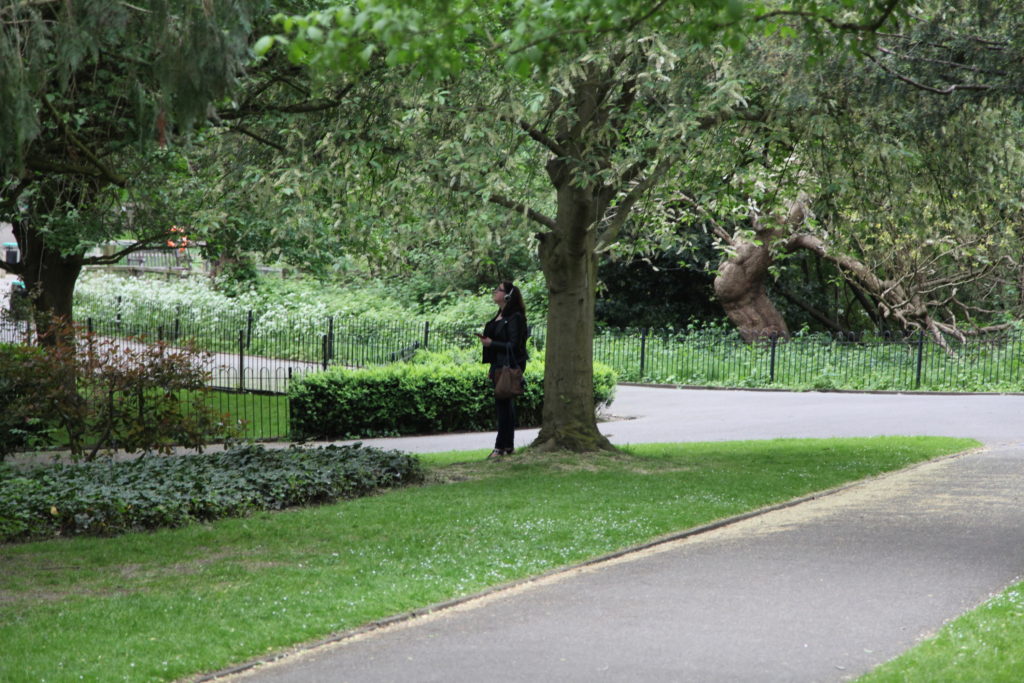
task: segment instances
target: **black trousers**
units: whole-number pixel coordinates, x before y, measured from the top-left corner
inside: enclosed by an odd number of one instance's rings
[[[495,398],[497,418],[497,435],[495,445],[495,450],[510,450],[514,448],[514,434],[516,423],[515,398],[501,399]]]
[[[516,410],[514,398],[502,399],[495,398],[497,422],[497,434],[494,449],[499,450],[512,450],[514,446],[514,434],[516,426]],[[491,379],[494,380],[497,367],[491,367]],[[525,362],[523,368],[525,372]]]

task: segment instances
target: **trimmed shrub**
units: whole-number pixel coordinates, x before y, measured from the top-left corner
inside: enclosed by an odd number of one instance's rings
[[[109,536],[131,531],[170,527],[269,510],[320,504],[340,499],[362,496],[379,489],[420,482],[424,473],[419,459],[399,452],[353,446],[270,450],[258,445],[245,445],[217,453],[162,457],[146,457],[118,462],[107,460],[68,465],[50,465],[22,468],[0,465],[0,541],[86,534]]]
[[[480,363],[455,363],[439,354],[418,355],[417,362],[354,370],[338,367],[292,380],[290,391],[291,430],[293,439],[363,438],[393,435],[492,430],[495,422],[492,384],[488,377],[488,366]],[[516,400],[518,424],[523,427],[540,425],[542,411],[544,363],[531,360],[525,374],[525,393]],[[616,380],[615,372],[610,367],[594,364],[594,408],[612,402]]]

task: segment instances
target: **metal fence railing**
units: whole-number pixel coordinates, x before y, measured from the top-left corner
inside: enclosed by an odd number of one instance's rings
[[[681,385],[732,387],[771,387],[797,389],[828,389],[920,391],[1024,391],[1024,346],[1021,333],[1014,330],[993,336],[962,341],[945,338],[942,343],[921,332],[906,336],[837,335],[817,334],[784,339],[767,338],[748,344],[733,334],[676,333],[645,330],[604,330],[594,337],[594,360],[614,367],[622,381],[675,383]]]
[[[638,329],[599,329],[594,336],[594,360],[612,367],[622,381],[716,387],[921,391],[1024,391],[1024,344],[1018,330],[963,342],[950,339],[941,344],[928,336],[810,335],[745,343],[736,334]],[[279,438],[287,436],[288,412],[286,394],[292,378],[336,366],[356,368],[405,360],[418,350],[476,352],[478,324],[448,325],[414,321],[380,322],[363,319],[326,316],[318,320],[266,319],[246,310],[210,321],[197,312],[184,312],[171,318],[129,319],[118,314],[106,318],[81,321],[92,332],[103,337],[161,340],[176,344],[190,343],[210,353],[211,385],[230,413],[248,421],[252,438]],[[0,323],[0,342],[20,342],[30,337],[29,322],[7,320]],[[543,325],[532,325],[530,342],[535,357],[541,357],[547,333]]]

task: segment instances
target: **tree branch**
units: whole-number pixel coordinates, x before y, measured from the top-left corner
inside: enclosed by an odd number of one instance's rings
[[[286,153],[287,149],[283,145],[274,142],[258,134],[250,129],[246,126],[238,124],[229,127],[229,130],[237,132],[248,136],[259,142],[271,147],[282,153]]]
[[[1006,76],[1008,72],[997,70],[987,69],[983,69],[979,67],[954,61],[903,54],[891,49],[886,48],[879,46],[878,50],[882,53],[898,59],[906,60],[951,67],[956,69],[960,69],[976,73],[999,76]]]
[[[63,130],[65,135],[86,157],[91,164],[99,171],[99,175],[114,184],[123,187],[127,184],[127,179],[115,172],[101,161],[94,152],[77,137],[60,115],[50,100],[44,96],[43,100],[51,114]]]
[[[836,30],[860,32],[874,32],[888,20],[902,0],[889,0],[887,5],[883,7],[880,15],[874,20],[867,23],[839,22],[812,12],[796,10],[782,10],[774,11],[755,17],[755,21],[762,21],[782,16],[792,16],[806,19],[819,20]]]
[[[553,230],[555,226],[555,220],[521,203],[512,200],[501,195],[491,193],[478,188],[467,188],[457,179],[453,178],[449,183],[450,189],[461,192],[478,196],[482,196],[489,202],[509,209],[532,220],[537,223]]]
[[[945,88],[937,88],[921,83],[899,73],[883,64],[868,54],[867,59],[883,71],[899,80],[919,89],[936,94],[945,95],[951,94],[958,90],[975,91],[985,91],[994,89],[993,86],[974,84],[953,84]]]
[[[616,207],[612,216],[601,221],[598,227],[597,248],[600,249],[614,241],[636,203],[649,188],[661,179],[674,164],[676,160],[674,157],[663,157],[652,172],[644,179],[634,184],[628,193]]]
[[[109,255],[86,257],[83,258],[83,264],[88,265],[108,265],[115,264],[122,258],[136,251],[153,246],[165,239],[167,233],[163,231],[148,237],[144,237],[121,250]]]
[[[535,128],[525,120],[518,120],[516,124],[533,139],[541,144],[558,157],[565,158],[569,156],[567,151],[553,138],[541,131]]]

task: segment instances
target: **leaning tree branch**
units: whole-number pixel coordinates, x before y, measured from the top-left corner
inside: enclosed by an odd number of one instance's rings
[[[450,189],[463,193],[470,194],[480,197],[484,197],[488,202],[510,209],[518,214],[526,217],[543,226],[553,230],[555,226],[555,220],[525,205],[498,194],[492,193],[481,188],[469,188],[462,184],[457,178],[453,178],[448,184]]]
[[[282,145],[260,135],[246,126],[238,124],[229,127],[229,130],[245,135],[261,143],[271,147],[282,153],[286,153],[287,149]]]
[[[986,91],[994,89],[993,86],[978,84],[956,83],[952,84],[945,88],[938,88],[924,84],[900,73],[888,67],[873,57],[868,54],[867,59],[883,71],[901,81],[921,90],[935,94],[944,95],[950,95],[957,91]]]
[[[648,189],[660,180],[675,163],[675,158],[671,156],[662,158],[651,173],[644,179],[635,183],[622,201],[617,204],[611,216],[601,221],[598,226],[599,232],[597,242],[598,249],[609,244],[615,240],[625,222],[636,203]]]
[[[71,143],[82,152],[87,159],[98,171],[100,176],[110,182],[121,187],[127,185],[127,179],[119,174],[102,162],[99,158],[71,129],[63,119],[52,103],[48,98],[42,98],[51,114],[63,130],[64,134]]]

